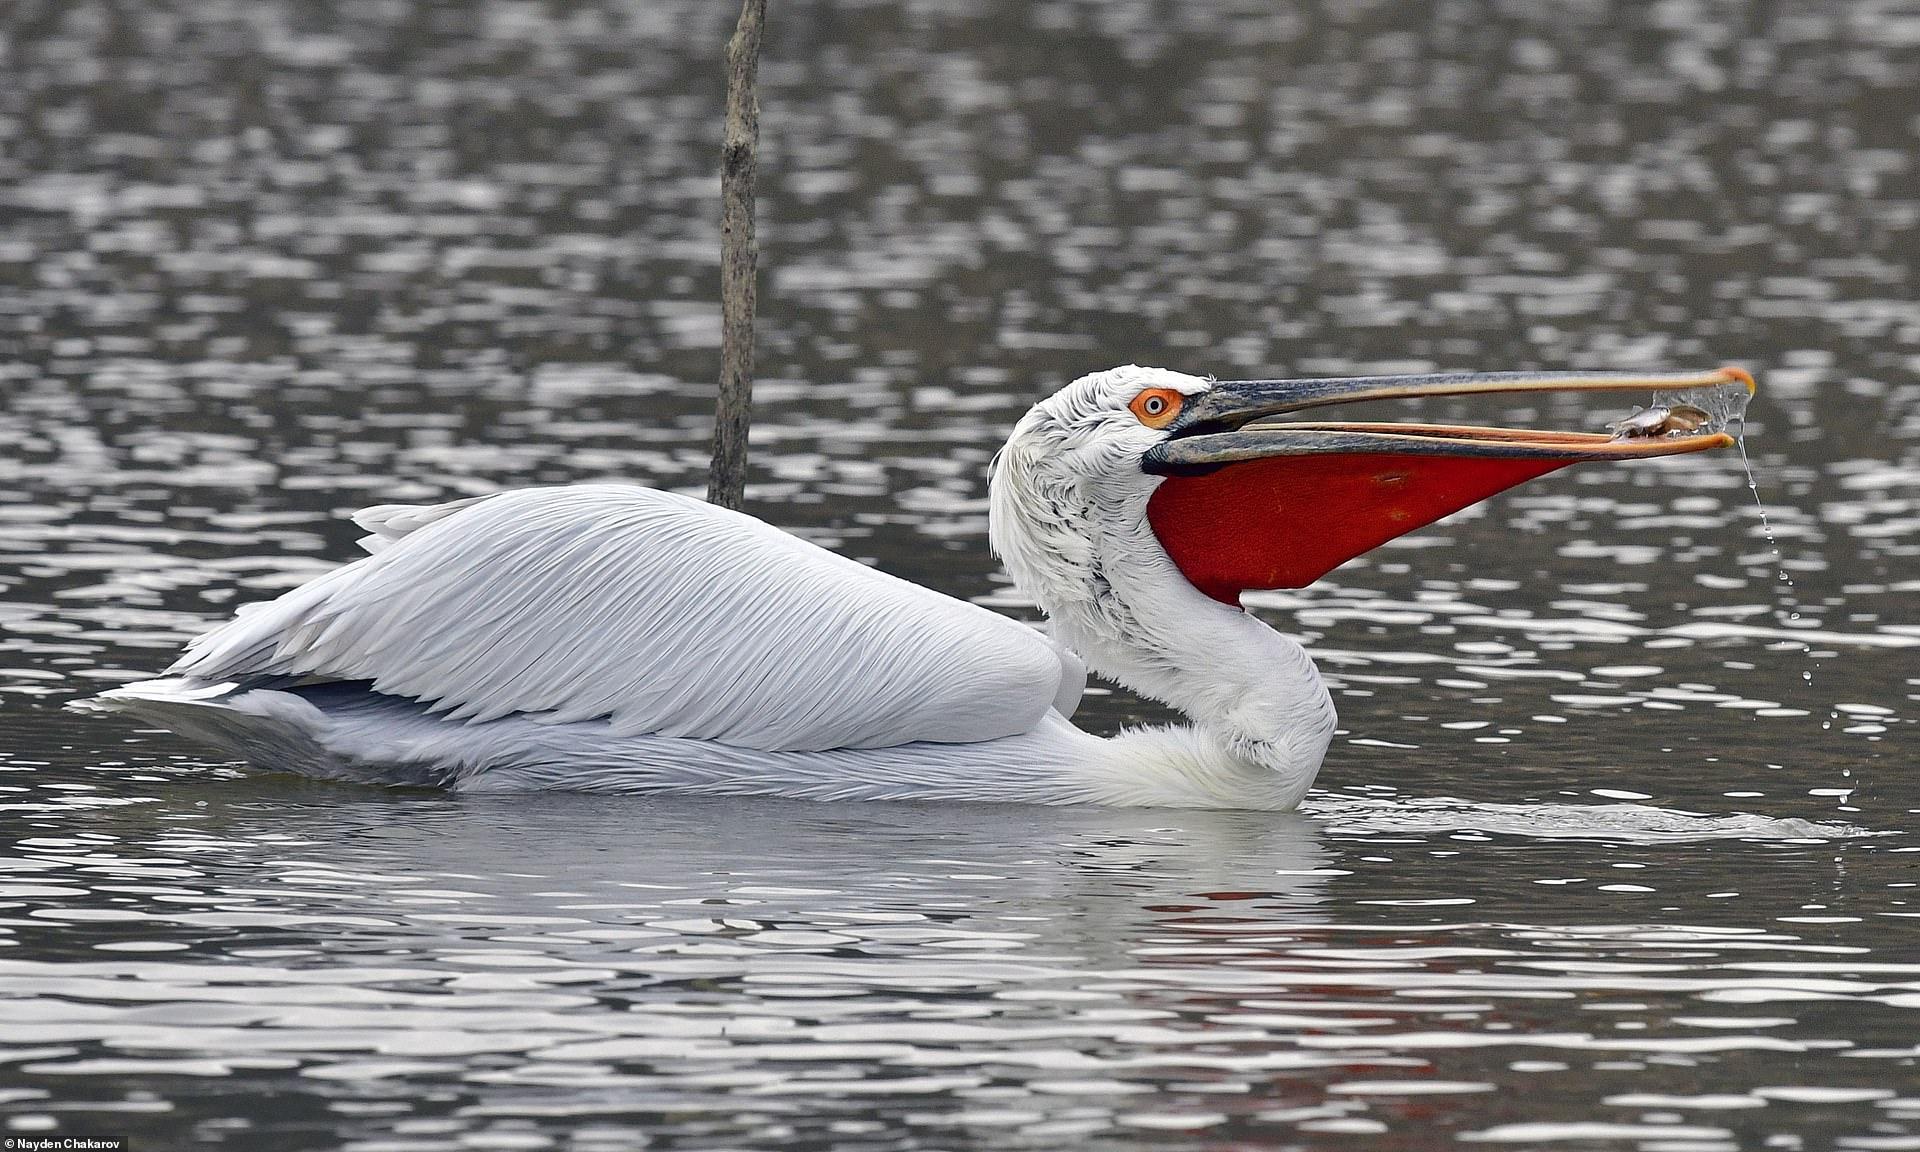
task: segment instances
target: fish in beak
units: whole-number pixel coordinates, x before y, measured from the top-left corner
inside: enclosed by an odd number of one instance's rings
[[[1298,380],[1221,381],[1188,402],[1168,429],[1169,437],[1146,452],[1141,467],[1165,478],[1148,503],[1149,522],[1164,549],[1192,584],[1215,599],[1234,605],[1245,590],[1304,587],[1351,558],[1528,479],[1583,461],[1675,455],[1734,445],[1722,421],[1665,420],[1656,408],[1637,414],[1609,434],[1427,424],[1260,420],[1332,405],[1372,400],[1526,392],[1679,393],[1689,397],[1731,393],[1738,413],[1756,385],[1744,368],[1730,367],[1687,374],[1549,373],[1438,374]]]

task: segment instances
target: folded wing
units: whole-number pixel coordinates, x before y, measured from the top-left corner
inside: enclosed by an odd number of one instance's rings
[[[518,712],[557,723],[606,718],[618,732],[704,739],[764,750],[813,750],[989,740],[1031,730],[1053,706],[1070,714],[1085,674],[1079,663],[1028,626],[858,564],[747,516],[666,492],[614,484],[521,490],[447,505],[371,509],[359,517],[375,552],[260,606],[195,640],[170,672],[198,683],[366,679],[377,691],[427,702],[453,719],[479,722]]]

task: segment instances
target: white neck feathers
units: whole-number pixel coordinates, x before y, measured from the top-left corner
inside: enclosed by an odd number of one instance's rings
[[[1297,799],[1311,782],[1332,735],[1336,717],[1324,685],[1304,649],[1237,607],[1218,602],[1195,590],[1164,551],[1149,524],[1145,508],[1159,479],[1132,466],[1089,476],[1039,412],[1028,413],[994,463],[990,486],[991,544],[1017,583],[1047,614],[1055,639],[1082,655],[1093,672],[1178,708],[1200,728],[1163,767],[1187,775],[1219,772],[1239,780],[1252,768]],[[1174,752],[1163,735],[1146,747],[1133,733],[1117,743],[1114,752]],[[1143,771],[1141,755],[1117,756],[1116,769]]]

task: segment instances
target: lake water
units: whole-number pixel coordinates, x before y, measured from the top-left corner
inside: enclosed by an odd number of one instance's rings
[[[727,4],[28,0],[0,11],[0,1111],[7,1137],[129,1138],[137,1148],[1069,1148],[1920,1148],[1920,612],[1920,9],[1908,0],[1726,4],[815,3],[775,1],[764,69],[762,346],[752,510],[894,573],[1031,618],[985,553],[984,465],[1024,406],[1079,372],[1134,361],[1221,375],[1745,363],[1762,376],[1747,443],[1767,525],[1735,453],[1571,469],[1384,548],[1306,590],[1251,597],[1257,611],[1310,645],[1334,687],[1343,727],[1301,815],[442,795],[334,786],[241,771],[181,741],[63,705],[163,666],[186,637],[353,554],[352,508],[606,477],[699,490],[718,339],[716,159]],[[1595,429],[1624,411],[1529,400],[1413,412]],[[1091,697],[1081,718],[1100,731],[1165,713],[1120,691]]]

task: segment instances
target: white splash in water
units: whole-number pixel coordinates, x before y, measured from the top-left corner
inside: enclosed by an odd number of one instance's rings
[[[1711,814],[1632,803],[1589,805],[1551,802],[1491,803],[1454,797],[1367,799],[1318,792],[1301,805],[1301,813],[1318,820],[1336,834],[1408,835],[1468,830],[1549,840],[1592,839],[1644,844],[1729,839],[1762,840],[1803,843],[1878,835],[1852,824],[1772,817],[1754,813]]]

